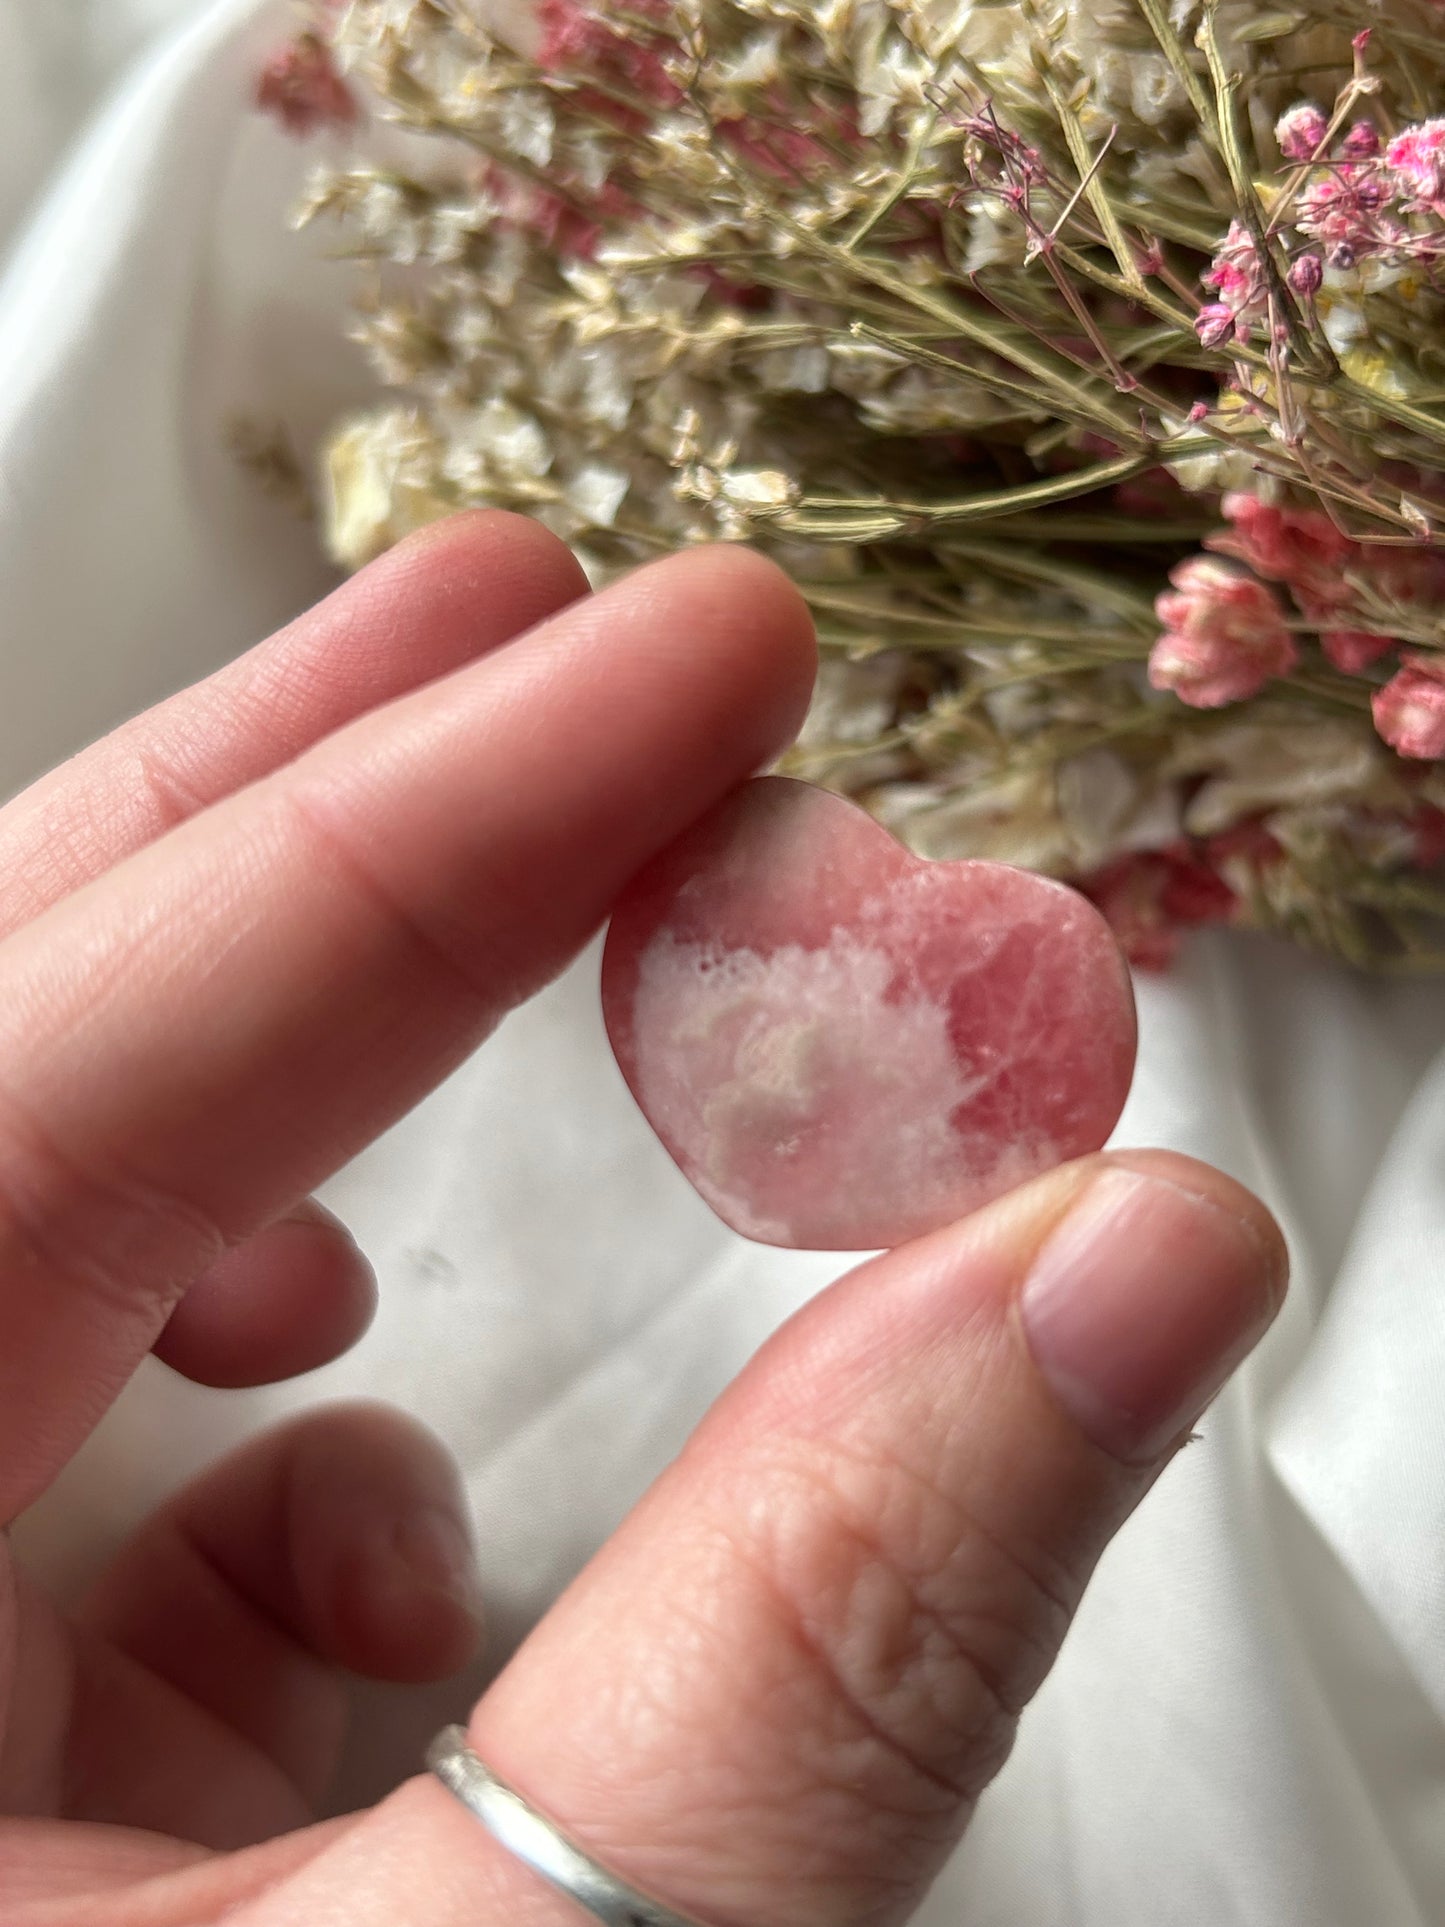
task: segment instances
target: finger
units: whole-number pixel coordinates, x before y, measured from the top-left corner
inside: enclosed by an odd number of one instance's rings
[[[323,1849],[353,1822],[341,1819],[287,1834],[245,1851],[219,1855],[194,1845],[148,1833],[69,1821],[0,1819],[0,1917],[11,1927],[189,1927],[226,1921],[245,1899],[267,1892],[277,1881]]]
[[[1228,1180],[1181,1157],[1094,1158],[1043,1179],[965,1222],[869,1264],[814,1301],[766,1347],[616,1537],[557,1606],[477,1708],[470,1730],[481,1756],[624,1877],[687,1912],[736,1927],[882,1927],[908,1918],[1009,1747],[1018,1713],[1049,1668],[1097,1555],[1281,1301],[1283,1246],[1265,1210]],[[382,1927],[403,1915],[415,1927],[567,1927],[573,1916],[431,1781],[411,1783],[236,1926],[293,1927],[325,1915],[323,1895],[345,1893],[350,1927]]]
[[[313,1200],[306,1200],[287,1215],[217,1260],[188,1290],[171,1315],[153,1347],[156,1357],[195,1382],[222,1389],[274,1384],[324,1366],[349,1350],[370,1326],[377,1304],[375,1273],[342,1223]]]
[[[565,545],[538,525],[508,513],[464,514],[417,533],[272,638],[205,680],[125,725],[50,774],[0,811],[0,937],[198,811],[274,770],[350,720],[491,650],[586,592],[585,577]]]
[[[333,1772],[345,1713],[338,1669],[375,1679],[414,1682],[447,1677],[472,1658],[479,1636],[480,1610],[465,1500],[455,1468],[440,1444],[415,1422],[378,1405],[326,1407],[253,1441],[191,1484],[148,1521],[102,1578],[79,1618],[86,1635],[121,1654],[262,1754],[314,1808]],[[72,1731],[71,1750],[85,1762],[83,1806],[74,1817],[154,1829],[229,1847],[262,1834],[230,1805],[224,1841],[207,1835],[212,1789],[198,1786],[191,1748],[174,1744],[166,1754],[145,1745],[146,1702],[138,1695],[124,1724],[97,1715]],[[135,1767],[142,1754],[151,1762],[144,1776]]]
[[[95,1829],[52,1820],[6,1818],[0,1821],[0,1918],[27,1926],[35,1918],[45,1927],[45,1908],[50,1907],[52,1922],[61,1906],[93,1901],[111,1889],[167,1880],[190,1871],[209,1858],[204,1849],[182,1842],[101,1827]],[[89,1912],[80,1916],[86,1927],[92,1927]]]
[[[673,556],[567,611],[493,656],[348,726],[275,775],[187,823],[12,935],[0,951],[0,1328],[0,1516],[8,1517],[40,1491],[150,1347],[185,1288],[227,1248],[273,1220],[450,1072],[511,1006],[540,987],[582,945],[637,867],[787,741],[805,709],[812,671],[812,629],[803,601],[773,566],[738,548]]]

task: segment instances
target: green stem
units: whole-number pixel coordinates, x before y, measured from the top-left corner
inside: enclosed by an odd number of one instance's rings
[[[1159,626],[1154,615],[1152,596],[1129,587],[1117,578],[1079,564],[1065,562],[1054,556],[1007,545],[1008,528],[999,537],[987,539],[947,532],[940,544],[952,555],[987,566],[1001,575],[1031,585],[1039,584],[1066,590],[1085,605],[1093,604],[1114,609],[1152,638]]]
[[[800,243],[834,265],[854,272],[904,305],[952,329],[959,337],[1005,360],[1040,383],[1050,395],[1060,397],[1073,408],[1078,406],[1079,370],[1065,358],[1019,338],[1018,331],[999,322],[986,309],[971,310],[911,284],[882,262],[867,256],[854,256],[785,219],[785,223],[796,235]],[[1138,425],[1124,408],[1104,406],[1101,399],[1096,405],[1099,418],[1111,422],[1123,440],[1138,440]]]
[[[1217,152],[1223,153],[1215,106],[1204,86],[1171,20],[1166,0],[1137,0],[1138,5],[1170,67],[1183,88],[1205,136]]]
[[[918,502],[810,497],[769,519],[773,526],[826,539],[834,516],[847,520],[870,514],[898,521],[897,533],[923,530],[936,524],[987,520],[1091,492],[1129,478],[1157,464],[1158,454],[1152,451],[1142,455],[1126,455],[1082,469],[1020,485],[937,502]]]
[[[843,250],[850,254],[855,253],[865,239],[902,201],[916,177],[922,153],[937,126],[938,112],[936,108],[923,116],[910,141],[909,147],[889,189],[877,205],[864,215],[842,244]]]
[[[1100,647],[1096,665],[1117,660],[1139,660],[1147,645],[1122,633],[1090,632],[1077,625],[1054,627],[1021,619],[974,619],[936,615],[894,607],[880,607],[799,584],[812,608],[839,615],[853,616],[878,626],[939,632],[937,643],[910,638],[906,645],[909,650],[1012,646],[1020,643],[1078,648],[1083,640]],[[1046,665],[1034,664],[1026,673],[1029,678],[1052,672],[1056,665],[1052,660]]]
[[[1099,177],[1099,170],[1105,155],[1092,156],[1078,113],[1064,97],[1050,68],[1045,64],[1042,69],[1043,82],[1081,182],[1084,195],[1100,226],[1107,244],[1118,265],[1121,277],[1130,294],[1137,299],[1144,296],[1145,283],[1131,246]]]

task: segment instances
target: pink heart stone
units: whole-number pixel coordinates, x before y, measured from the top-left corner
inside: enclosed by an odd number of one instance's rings
[[[738,1232],[772,1245],[845,1250],[892,1246],[948,1222],[1062,1161],[1100,1148],[1117,1120],[1130,1084],[1137,1034],[1129,973],[1107,924],[1079,894],[1058,883],[997,863],[916,859],[856,805],[804,783],[767,777],[744,786],[664,852],[627,889],[614,915],[603,962],[602,999],[608,1035],[630,1089],[669,1153],[715,1212]]]

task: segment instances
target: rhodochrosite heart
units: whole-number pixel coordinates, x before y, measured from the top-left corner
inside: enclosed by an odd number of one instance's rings
[[[627,890],[614,915],[603,961],[603,1010],[613,1049],[632,1092],[671,1156],[721,1218],[746,1236],[777,1245],[839,1250],[890,1246],[939,1226],[1064,1160],[1100,1148],[1118,1118],[1131,1078],[1137,1032],[1128,970],[1103,918],[1072,889],[1003,864],[917,860],[857,806],[803,783],[768,777],[744,786],[654,861]]]

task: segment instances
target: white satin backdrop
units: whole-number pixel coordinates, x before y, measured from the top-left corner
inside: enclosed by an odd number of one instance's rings
[[[1016,1753],[919,1919],[927,1927],[1425,1927],[1445,1920],[1445,999],[1440,988],[1371,985],[1263,942],[1206,940],[1169,979],[1144,985],[1142,1070],[1119,1137],[1210,1157],[1265,1193],[1290,1230],[1297,1279],[1286,1315],[1105,1559],[1057,1670],[1026,1717]],[[245,110],[256,61],[288,16],[284,0],[109,0],[117,46],[168,10],[182,21],[89,134],[13,262],[0,308],[0,792],[265,631],[326,584],[308,532],[256,497],[220,449],[220,423],[233,407],[286,418],[305,435],[362,383],[336,345],[344,276],[286,233],[281,213],[305,157]],[[604,1047],[591,955],[501,1031],[475,1061],[327,1189],[379,1265],[385,1300],[376,1328],[352,1357],[299,1386],[221,1396],[147,1370],[21,1536],[58,1584],[73,1585],[149,1502],[236,1437],[303,1401],[365,1392],[400,1401],[443,1433],[467,1470],[494,1616],[494,1666],[683,1440],[705,1405],[770,1330],[841,1268],[837,1258],[761,1251],[721,1229],[678,1177],[633,1111]],[[412,1769],[424,1737],[461,1697],[365,1691],[346,1795],[367,1798]],[[0,0],[0,37],[24,28],[27,0]],[[71,0],[81,26],[102,14]]]

